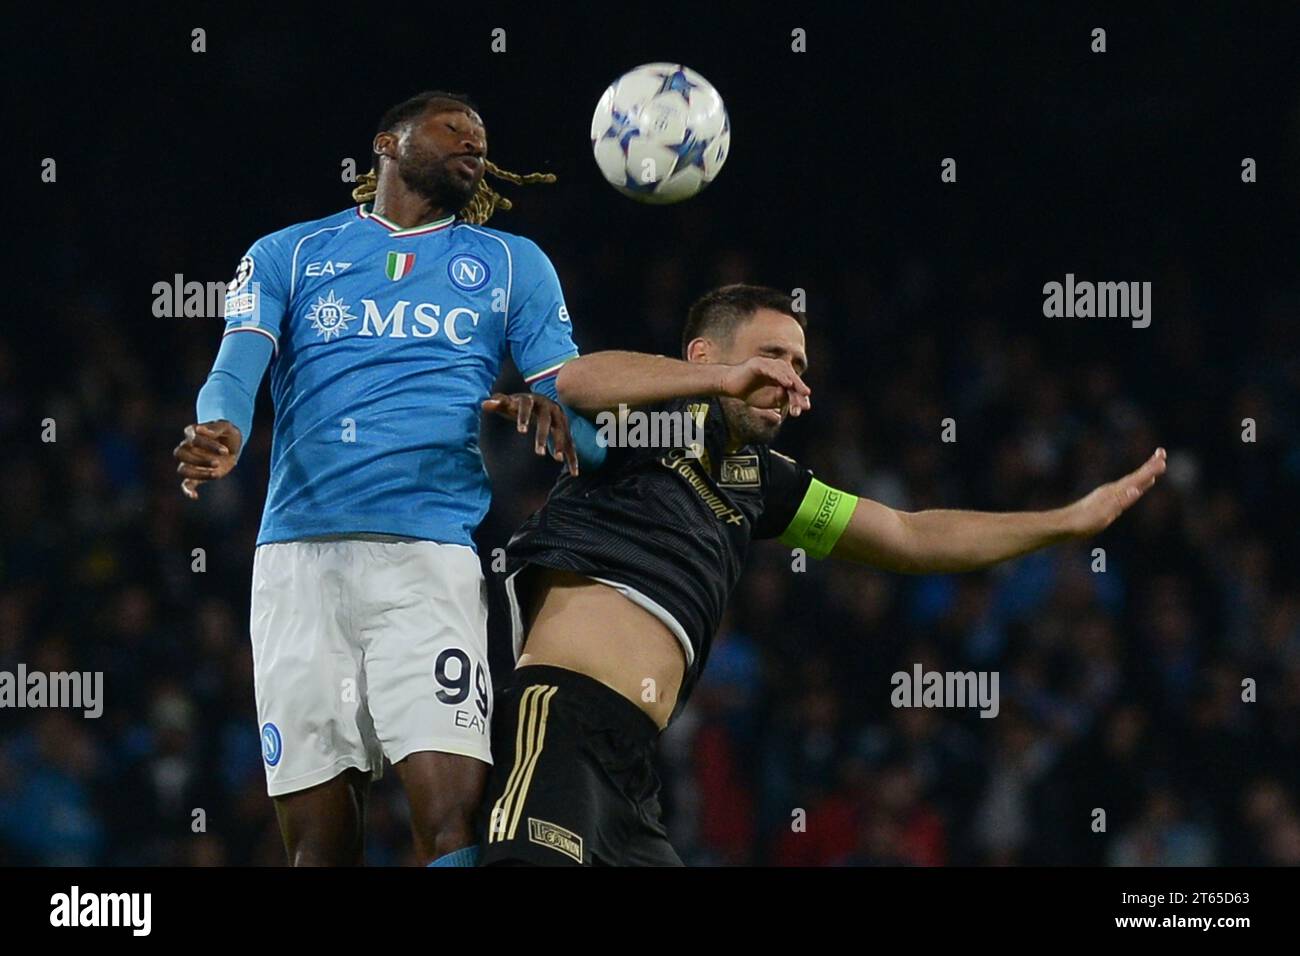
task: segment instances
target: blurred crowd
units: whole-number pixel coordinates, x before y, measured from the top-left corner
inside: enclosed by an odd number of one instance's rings
[[[660,761],[669,833],[687,863],[815,865],[1076,864],[1300,864],[1300,585],[1296,573],[1300,353],[1288,298],[1266,299],[1231,349],[1206,333],[1195,295],[1163,300],[1177,335],[1128,328],[1004,321],[1005,278],[966,274],[959,289],[938,283],[933,265],[914,261],[880,277],[847,271],[809,281],[812,415],[788,426],[776,447],[808,463],[825,481],[900,508],[962,507],[995,510],[1054,507],[1139,465],[1158,444],[1170,449],[1164,481],[1105,534],[970,575],[902,577],[823,561],[801,566],[777,542],[757,545],[692,704],[662,739]],[[192,504],[181,497],[171,455],[216,348],[216,321],[168,333],[150,351],[119,333],[122,305],[72,288],[54,300],[42,362],[18,346],[12,326],[0,333],[0,669],[104,671],[104,716],[92,721],[71,710],[0,711],[0,864],[283,864],[284,858],[261,765],[247,624],[251,559],[267,477],[270,415],[265,393],[240,467]],[[570,248],[554,249],[582,346],[675,352],[679,321],[693,296],[722,281],[765,281],[763,264],[729,249],[620,268],[614,248],[587,264]],[[543,497],[554,474],[508,427],[485,422],[483,440],[496,499],[478,540],[493,594],[493,662],[499,682],[509,664],[500,582],[486,560]],[[999,672],[1001,712],[892,708],[890,675],[919,663],[927,669]],[[369,805],[367,859],[376,865],[411,862],[404,803],[390,768]],[[1241,440],[1244,418],[1258,423],[1254,442]],[[946,418],[955,422],[956,442],[940,441]],[[599,306],[624,302],[619,322]],[[40,440],[48,418],[56,441]]]

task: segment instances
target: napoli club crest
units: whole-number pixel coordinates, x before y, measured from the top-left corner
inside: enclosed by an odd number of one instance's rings
[[[448,266],[448,273],[451,280],[457,287],[465,291],[475,291],[487,284],[490,276],[489,270],[485,262],[476,256],[465,254],[461,254],[452,258]]]
[[[283,743],[280,731],[274,723],[267,722],[261,729],[261,735],[263,758],[267,765],[273,767],[279,763],[283,750]]]

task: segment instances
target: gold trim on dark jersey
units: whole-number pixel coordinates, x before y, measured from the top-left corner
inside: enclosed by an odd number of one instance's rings
[[[677,448],[659,459],[660,464],[679,475],[699,496],[715,517],[732,525],[742,525],[745,516],[742,512],[732,507],[722,498],[713,492],[703,477],[693,468],[684,452]]]
[[[544,745],[549,702],[559,688],[552,685],[532,685],[525,690],[521,701],[516,731],[515,761],[507,780],[505,790],[493,805],[489,820],[488,843],[514,839],[532,776]]]

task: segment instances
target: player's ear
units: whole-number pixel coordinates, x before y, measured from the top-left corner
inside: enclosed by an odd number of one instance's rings
[[[706,363],[714,362],[712,344],[707,338],[698,337],[688,342],[685,354],[687,362]]]
[[[391,132],[385,131],[377,134],[374,139],[372,146],[374,154],[387,157],[391,159],[396,158],[397,144],[397,136]]]

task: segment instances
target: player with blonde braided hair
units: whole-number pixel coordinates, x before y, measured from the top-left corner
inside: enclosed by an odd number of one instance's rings
[[[466,222],[480,225],[486,222],[496,210],[508,211],[514,207],[510,200],[495,191],[483,178],[469,202],[460,212],[460,218]],[[555,174],[543,173],[519,174],[502,169],[485,158],[484,162],[485,172],[497,178],[519,185],[556,182]],[[373,202],[377,193],[378,174],[372,169],[358,179],[358,184],[352,191],[353,200],[362,204]]]
[[[477,857],[475,822],[490,762],[491,679],[488,671],[485,587],[472,535],[489,507],[490,493],[478,442],[481,410],[509,418],[524,433],[535,422],[533,450],[565,461],[571,472],[604,457],[590,422],[570,421],[557,401],[555,375],[577,353],[558,277],[546,256],[531,240],[482,225],[511,203],[484,182],[485,172],[514,183],[553,182],[554,176],[508,174],[487,161],[484,122],[466,97],[433,90],[407,100],[387,111],[373,140],[374,167],[355,188],[355,207],[264,236],[244,256],[226,295],[226,331],[210,377],[199,394],[196,419],[175,451],[184,494],[197,499],[199,485],[228,475],[249,437],[255,395],[274,354],[270,389],[274,405],[270,482],[253,564],[251,623],[257,707],[267,781],[291,864],[337,865],[362,863],[366,784],[392,762],[407,794],[417,859],[430,865],[471,866]],[[533,391],[511,395],[490,394],[508,355]]]

